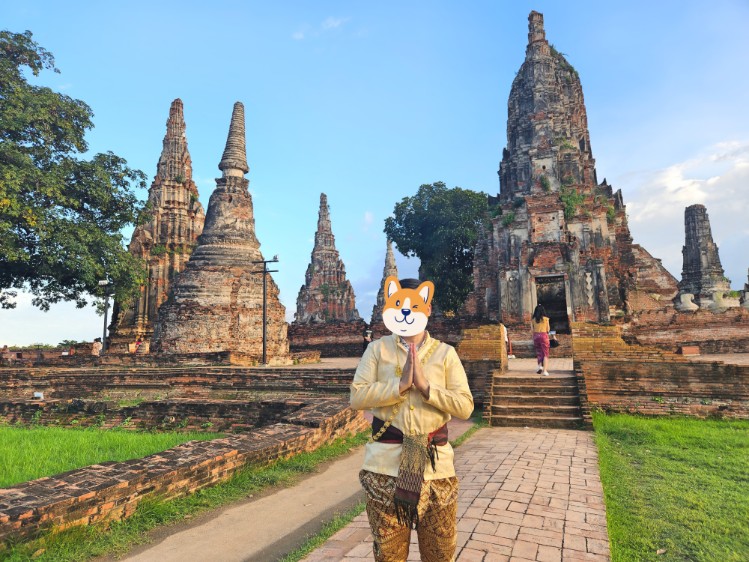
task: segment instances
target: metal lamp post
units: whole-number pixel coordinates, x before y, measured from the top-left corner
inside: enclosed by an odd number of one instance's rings
[[[102,348],[100,353],[103,354],[106,352],[107,346],[107,323],[108,319],[109,297],[109,293],[106,288],[110,284],[109,280],[101,280],[97,283],[100,287],[104,287],[104,296],[105,300],[104,315],[103,334],[102,339]]]
[[[276,255],[270,260],[261,260],[251,262],[254,264],[263,264],[263,269],[259,271],[255,271],[251,273],[263,273],[263,308],[262,331],[262,361],[263,365],[267,365],[267,315],[267,273],[277,272],[279,270],[269,270],[267,266],[268,263],[274,263],[278,262],[278,255]]]

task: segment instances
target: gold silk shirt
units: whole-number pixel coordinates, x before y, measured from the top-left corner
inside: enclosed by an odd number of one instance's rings
[[[474,408],[473,399],[462,364],[454,348],[427,335],[417,354],[430,385],[429,399],[424,399],[418,390],[412,388],[402,395],[399,394],[400,375],[396,374],[396,366],[403,368],[409,352],[396,335],[386,336],[369,344],[360,361],[352,383],[350,397],[351,407],[357,410],[370,410],[374,416],[386,422],[392,418],[392,425],[406,434],[428,434],[439,428],[450,420],[452,416],[468,420]],[[392,476],[398,476],[402,444],[370,442],[366,445],[363,469],[377,473]],[[424,476],[425,481],[455,476],[452,446],[448,443],[437,447],[436,471],[427,463]],[[393,406],[400,403],[397,414],[393,417]]]

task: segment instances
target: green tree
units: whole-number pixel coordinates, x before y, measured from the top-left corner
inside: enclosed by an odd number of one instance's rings
[[[395,244],[400,252],[408,256],[416,256],[421,260],[420,277],[435,282],[434,301],[443,312],[457,312],[472,288],[473,253],[479,232],[486,219],[487,205],[486,194],[456,187],[449,190],[443,182],[421,185],[415,196],[405,198],[395,206],[393,217],[386,218],[384,232]]]
[[[121,229],[134,222],[142,207],[134,193],[134,187],[145,187],[145,174],[128,167],[125,160],[110,152],[97,154],[88,159],[81,157],[87,150],[85,132],[93,128],[91,108],[85,103],[44,87],[30,84],[24,74],[39,75],[44,69],[56,72],[53,55],[33,41],[31,31],[20,34],[0,30],[0,306],[12,309],[15,289],[27,289],[34,295],[33,304],[46,311],[51,303],[73,299],[79,307],[85,306],[91,295],[103,295],[97,281],[109,278],[119,301],[126,300],[144,280],[144,268],[124,247]]]

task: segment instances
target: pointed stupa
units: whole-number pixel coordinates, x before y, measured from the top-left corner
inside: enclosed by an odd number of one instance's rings
[[[248,189],[249,181],[243,176],[248,170],[245,150],[243,105],[237,102],[234,107],[227,144],[219,167],[223,173],[210,199],[203,232],[186,268],[175,284],[169,301],[160,309],[152,346],[155,351],[168,354],[230,352],[242,361],[258,360],[262,354],[263,277],[261,264],[255,263],[264,260],[256,235],[252,199]],[[288,363],[288,346],[285,310],[279,299],[279,289],[269,274],[267,280],[267,354],[270,363]]]
[[[373,308],[371,320],[370,324],[374,324],[382,321],[381,317],[385,302],[384,289],[385,280],[390,276],[398,277],[398,272],[392,247],[392,243],[388,238],[387,243],[385,261],[383,271],[382,279],[379,286],[376,303]]]
[[[305,284],[301,287],[297,301],[297,311],[294,324],[304,324],[326,322],[339,322],[362,321],[355,306],[355,297],[353,289],[346,277],[345,266],[335,245],[335,238],[332,232],[329,207],[326,194],[321,193],[317,229],[315,235],[315,241],[310,263],[305,274]]]
[[[110,334],[110,353],[127,353],[137,340],[148,342],[151,338],[159,307],[166,301],[175,276],[183,270],[203,229],[205,213],[198,199],[198,189],[192,177],[191,157],[188,149],[182,99],[175,99],[171,104],[161,154],[157,164],[157,172],[148,194],[148,202],[153,212],[149,220],[135,228],[129,247],[130,253],[146,262],[148,269],[147,283],[142,287],[138,297],[129,303],[116,303]],[[147,349],[147,344],[138,349],[142,352]]]
[[[244,108],[242,102],[236,102],[234,107],[225,149],[218,167],[223,172],[224,176],[228,176],[232,175],[241,176],[249,172],[246,153],[245,121]]]

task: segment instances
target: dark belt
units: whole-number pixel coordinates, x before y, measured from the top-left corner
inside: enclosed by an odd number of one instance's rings
[[[397,443],[399,444],[403,442],[403,432],[391,424],[376,442],[382,443]],[[448,429],[446,424],[428,434],[430,445],[442,446],[448,444]],[[376,435],[383,426],[385,422],[377,417],[373,417],[372,428],[372,435]]]

